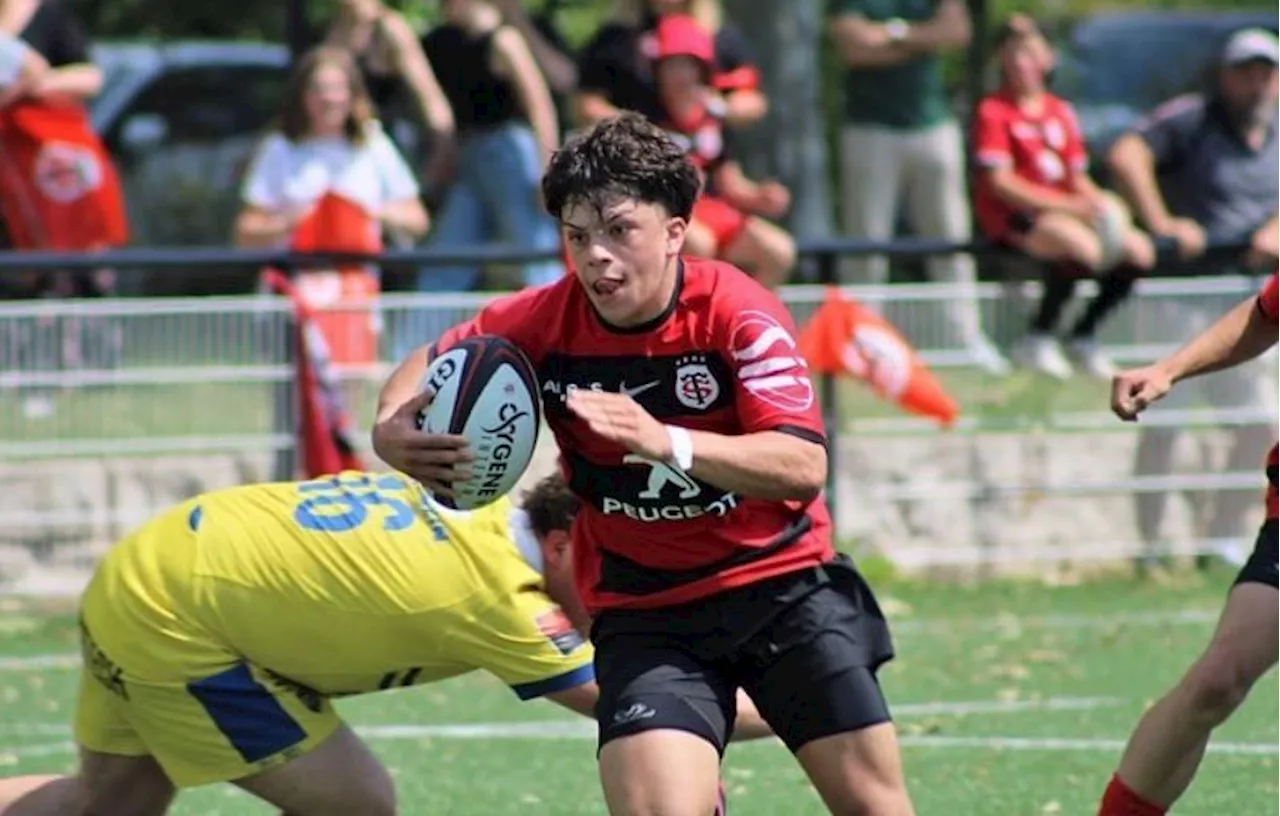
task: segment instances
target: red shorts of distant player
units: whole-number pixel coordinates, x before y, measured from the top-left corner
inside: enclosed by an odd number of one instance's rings
[[[692,213],[692,220],[710,233],[714,241],[713,255],[719,255],[734,243],[746,228],[750,216],[716,196],[702,195],[695,204]]]

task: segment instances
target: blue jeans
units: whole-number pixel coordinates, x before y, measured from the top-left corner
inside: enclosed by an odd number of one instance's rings
[[[542,168],[535,136],[529,126],[521,122],[509,122],[491,130],[464,135],[460,146],[458,175],[434,224],[428,246],[444,249],[495,241],[524,249],[554,251],[559,248],[560,237],[556,222],[541,209],[538,196]],[[424,267],[418,272],[418,291],[467,291],[475,288],[482,270],[479,266]],[[535,286],[553,282],[561,277],[563,270],[559,261],[526,264],[522,272],[526,285]]]
[[[527,123],[510,122],[490,130],[463,135],[459,151],[457,177],[433,226],[427,246],[442,249],[478,245],[493,241],[525,249],[555,251],[561,246],[558,225],[540,206],[538,192],[542,170],[536,138]],[[407,315],[395,331],[395,350],[400,358],[417,346],[435,339],[455,322],[457,314],[431,311]],[[454,292],[474,290],[482,272],[481,266],[424,266],[419,269],[416,288],[420,292]],[[556,281],[565,273],[559,261],[525,264],[523,274],[525,285],[536,286]]]

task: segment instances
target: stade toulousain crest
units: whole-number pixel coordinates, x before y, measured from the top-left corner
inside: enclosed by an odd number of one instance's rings
[[[708,366],[704,357],[700,355],[692,355],[678,360],[675,375],[675,390],[677,400],[686,407],[695,410],[705,410],[714,403],[720,394],[720,385]]]

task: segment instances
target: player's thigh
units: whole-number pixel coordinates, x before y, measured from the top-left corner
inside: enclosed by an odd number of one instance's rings
[[[81,811],[86,816],[99,814],[117,816],[148,816],[166,813],[176,794],[176,788],[157,761],[151,756],[125,756],[102,753],[82,748],[80,754],[80,766],[77,774]]]
[[[126,716],[148,749],[179,788],[240,779],[296,759],[315,749],[340,727],[340,721],[327,698],[245,662],[236,662],[218,671],[187,682],[157,683],[132,682],[126,686],[131,700]]]
[[[0,816],[161,816],[168,811],[176,791],[154,759],[146,756],[121,756],[98,753],[82,749],[78,771],[73,776],[34,776],[0,781]]]
[[[1207,704],[1215,707],[1234,708],[1253,684],[1277,663],[1278,643],[1280,636],[1280,609],[1277,602],[1277,520],[1271,519],[1262,524],[1252,553],[1242,568],[1228,597],[1220,620],[1208,647],[1189,674],[1189,678]]]
[[[794,752],[828,804],[838,812],[898,813],[906,799],[897,743],[887,705],[874,671],[893,654],[887,627],[870,590],[849,563],[842,558],[826,566],[829,581],[782,612],[745,647],[750,661],[739,666],[742,686],[781,739]]]
[[[351,813],[366,816],[390,816],[397,811],[394,784],[387,770],[362,741],[346,725],[340,725],[329,737],[309,752],[269,769],[235,781],[236,785],[293,816],[346,816]]]
[[[613,816],[710,816],[715,813],[719,799],[718,779],[720,756],[713,744],[686,730],[656,729],[619,738],[608,743],[601,749],[599,760],[601,781],[609,813]]]
[[[600,691],[597,714],[601,779],[611,814],[679,816],[706,816],[714,811],[718,793],[718,767],[736,712],[735,689],[721,673],[675,643],[656,636],[636,634],[610,635],[608,620],[596,622],[596,673]]]
[[[74,724],[74,734],[80,749],[80,763],[73,785],[60,786],[64,792],[48,791],[49,796],[72,795],[79,809],[66,812],[140,814],[164,813],[175,794],[175,787],[148,749],[147,745],[128,718],[129,707],[133,704],[123,679],[110,674],[98,676],[88,666],[81,674]]]
[[[1102,244],[1093,229],[1075,217],[1060,212],[1046,212],[1037,217],[1020,241],[1020,247],[1029,254],[1040,259],[1054,261],[1071,261],[1091,268],[1100,263],[1102,255]]]

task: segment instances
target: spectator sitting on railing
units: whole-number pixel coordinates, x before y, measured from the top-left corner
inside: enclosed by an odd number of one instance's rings
[[[1116,369],[1100,350],[1094,336],[1099,324],[1130,294],[1136,278],[1153,267],[1156,255],[1150,238],[1132,226],[1123,202],[1099,189],[1088,176],[1084,143],[1071,105],[1046,90],[1049,48],[1035,28],[1014,24],[1005,26],[998,37],[996,56],[999,62],[1000,88],[981,102],[976,116],[974,139],[979,173],[974,195],[979,225],[989,238],[1050,263],[1040,304],[1027,336],[1020,341],[1013,355],[1020,363],[1059,379],[1069,378],[1073,370],[1054,333],[1079,276],[1098,273],[1099,292],[1072,327],[1066,349],[1091,376],[1108,380]]]
[[[416,33],[400,13],[387,7],[379,0],[340,0],[338,11],[329,27],[324,44],[345,49],[351,53],[355,60],[374,108],[374,112],[388,134],[401,150],[409,149],[398,123],[397,104],[407,90],[421,120],[432,133],[431,157],[423,171],[423,183],[430,189],[443,183],[447,176],[453,148],[454,123],[452,110],[423,52]]]
[[[966,186],[963,138],[945,93],[940,53],[963,48],[971,39],[971,24],[964,0],[828,0],[833,40],[846,68],[843,81],[845,115],[840,129],[841,208],[846,236],[885,243],[891,239],[901,214],[916,236],[965,244],[971,239],[971,210]],[[954,254],[931,257],[926,264],[930,279],[951,284],[955,290],[941,316],[947,342],[962,346],[973,363],[992,374],[1006,374],[1011,366],[982,330],[972,255]],[[889,281],[889,259],[882,255],[848,260],[845,275],[858,284],[883,284]]]
[[[1272,269],[1277,255],[1277,201],[1280,196],[1280,157],[1277,150],[1277,42],[1274,34],[1253,28],[1232,34],[1224,47],[1208,94],[1179,97],[1164,105],[1113,145],[1109,158],[1110,167],[1141,220],[1155,234],[1175,239],[1188,270],[1204,266],[1196,261],[1209,241],[1252,244],[1241,264],[1251,272]],[[1172,393],[1141,428],[1134,470],[1140,476],[1172,473],[1179,431],[1176,425],[1158,422],[1163,414],[1195,407],[1254,412],[1262,420],[1233,427],[1233,446],[1225,462],[1212,465],[1230,472],[1247,472],[1273,437],[1277,402],[1275,356],[1271,354],[1233,369],[1212,373]],[[1207,327],[1216,318],[1219,301],[1202,297],[1160,298],[1147,325],[1169,333],[1144,339],[1168,342]],[[1205,537],[1218,542],[1238,541],[1249,518],[1253,495],[1248,491],[1224,490],[1205,496],[1200,508]],[[1140,493],[1136,498],[1138,525],[1146,542],[1160,542],[1169,492]]]
[[[790,192],[777,181],[754,182],[744,175],[741,165],[729,156],[729,135],[713,106],[720,99],[713,89],[714,42],[711,34],[689,15],[669,15],[662,18],[656,29],[656,80],[665,115],[660,124],[689,152],[690,158],[703,174],[703,187],[685,235],[685,252],[690,255],[723,259],[750,271],[760,282],[772,288],[784,283],[796,260],[795,242],[787,232],[758,216],[781,216],[790,204]]]
[[[242,186],[244,205],[236,224],[236,243],[243,247],[281,247],[290,245],[299,250],[371,253],[381,251],[383,231],[405,243],[425,234],[429,223],[413,174],[379,124],[353,58],[343,49],[321,46],[300,58],[289,80],[276,129],[263,140]],[[378,325],[370,302],[380,289],[377,271],[363,266],[334,270],[310,270],[298,276],[300,295],[319,309],[360,302],[358,318],[366,322],[356,331],[350,314],[324,313],[319,318],[337,362],[372,362]]]
[[[441,250],[478,245],[495,239],[531,251],[556,251],[561,243],[556,223],[542,208],[539,184],[544,165],[559,144],[558,121],[550,93],[524,38],[515,27],[504,24],[497,7],[484,0],[446,0],[442,6],[445,22],[428,33],[422,42],[452,107],[460,136],[456,175],[439,211],[431,246]],[[418,271],[417,290],[425,292],[474,290],[482,270],[475,264],[462,266],[427,266]],[[526,264],[522,271],[525,285],[543,285],[563,276],[563,267],[557,260]],[[431,338],[416,337],[414,345]]]
[[[656,53],[655,30],[660,18],[667,14],[688,14],[713,33],[715,90],[720,99],[721,117],[728,126],[744,126],[759,121],[767,114],[767,99],[759,87],[759,73],[745,36],[731,21],[725,20],[719,0],[620,0],[613,19],[601,27],[583,50],[579,66],[579,87],[575,109],[577,125],[586,126],[626,110],[638,112],[656,122],[664,118],[663,106],[656,87],[653,61]]]

